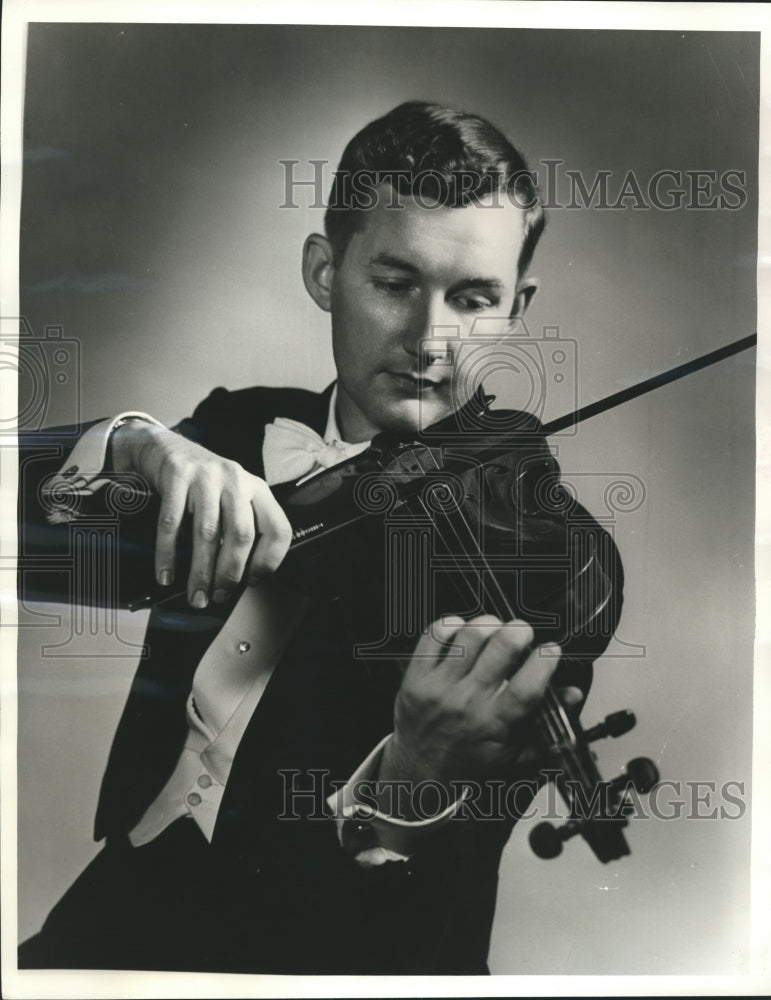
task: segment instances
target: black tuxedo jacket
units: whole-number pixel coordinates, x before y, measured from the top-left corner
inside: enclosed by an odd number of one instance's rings
[[[238,748],[210,847],[231,864],[235,880],[225,902],[259,927],[248,955],[234,956],[226,971],[365,973],[484,973],[494,910],[499,859],[516,818],[513,814],[485,820],[471,815],[449,822],[407,862],[362,869],[340,845],[334,820],[317,818],[328,794],[351,775],[377,742],[393,729],[393,703],[401,675],[395,663],[367,664],[353,658],[343,601],[316,599],[273,675]],[[171,775],[186,737],[185,703],[197,664],[220,629],[228,611],[215,606],[196,612],[182,600],[162,605],[151,614],[145,647],[107,762],[95,824],[95,837],[117,842],[125,838]],[[331,388],[321,395],[296,389],[261,388],[230,392],[217,388],[177,430],[261,477],[264,427],[279,415],[296,419],[324,434]],[[22,440],[20,589],[34,599],[61,590],[63,577],[45,558],[72,551],[71,527],[47,523],[39,492],[40,481],[58,469],[83,428],[47,431]],[[123,600],[137,596],[138,576],[150,574],[153,521],[125,515],[121,522]],[[567,667],[571,682],[588,687],[592,658],[604,650],[612,629],[591,639],[591,655]],[[620,608],[621,570],[612,542],[606,549],[615,583],[613,627]],[[527,433],[538,440],[538,423],[529,417]],[[287,788],[308,794],[293,797],[287,810]]]

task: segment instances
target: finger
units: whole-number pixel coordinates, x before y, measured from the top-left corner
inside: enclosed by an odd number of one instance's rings
[[[460,616],[448,615],[431,623],[418,641],[413,654],[410,665],[413,671],[428,671],[434,668],[444,655],[452,646],[454,638],[459,630],[466,623]]]
[[[252,507],[260,537],[254,552],[249,569],[249,584],[256,584],[265,574],[275,571],[284,559],[292,540],[292,530],[291,525],[266,483],[262,482],[252,499]]]
[[[170,585],[174,579],[175,564],[177,541],[187,498],[187,483],[182,479],[172,481],[168,488],[162,495],[156,534],[155,563],[156,580],[163,586]]]
[[[208,605],[215,562],[220,543],[220,522],[219,495],[209,488],[189,492],[188,499],[188,507],[193,512],[193,549],[191,567],[187,587],[188,600],[194,608],[202,608]]]
[[[459,616],[449,615],[430,624],[417,643],[414,654],[424,657],[439,657],[458,631],[466,622]]]
[[[470,674],[470,679],[482,686],[490,689],[491,693],[495,693],[503,681],[511,677],[531,651],[534,635],[532,628],[525,622],[516,619],[500,625],[491,636],[478,657]]]
[[[575,686],[559,687],[558,694],[561,701],[568,709],[576,711],[581,707],[585,699],[585,694],[581,689]]]
[[[559,662],[560,648],[552,643],[534,649],[511,678],[499,688],[497,696],[500,700],[500,709],[511,723],[524,718],[532,712],[543,698],[550,680]]]
[[[243,577],[248,564],[256,533],[253,509],[250,502],[244,499],[243,494],[234,494],[229,492],[222,495],[220,506],[222,539],[215,566],[212,598],[215,603],[224,603],[230,598]]]
[[[469,621],[456,633],[452,649],[448,650],[439,666],[447,673],[457,678],[473,674],[477,660],[491,639],[501,627],[501,620],[493,615],[480,615]]]
[[[413,656],[413,662],[421,664],[428,671],[440,666],[456,675],[462,675],[468,672],[476,655],[486,641],[492,629],[500,626],[500,620],[492,616],[484,615],[467,622],[457,616],[449,616],[432,624],[428,632],[420,639]]]

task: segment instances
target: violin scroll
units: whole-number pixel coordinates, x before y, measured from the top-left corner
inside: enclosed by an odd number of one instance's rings
[[[585,731],[573,714],[556,706],[556,699],[548,697],[540,722],[540,740],[545,762],[549,768],[543,772],[553,780],[569,810],[567,821],[559,828],[545,821],[534,827],[529,838],[531,848],[540,859],[551,859],[561,854],[564,841],[580,834],[603,864],[631,853],[622,832],[634,811],[631,793],[648,794],[659,780],[658,770],[650,759],[641,757],[630,760],[622,774],[609,781],[602,780],[588,743],[608,736],[617,737],[629,731],[636,724],[634,714],[626,710],[610,714],[601,722]]]
[[[628,825],[630,814],[634,808],[628,797],[630,788],[641,794],[649,793],[659,780],[658,770],[649,758],[636,758],[628,762],[625,773],[606,783],[608,791],[604,810],[587,816],[571,815],[560,828],[547,821],[539,823],[530,833],[529,840],[533,852],[542,860],[550,860],[560,855],[565,841],[576,835],[582,835],[600,861],[605,863],[631,853],[620,831]],[[597,791],[603,789],[601,784],[595,791],[592,799],[593,803]]]

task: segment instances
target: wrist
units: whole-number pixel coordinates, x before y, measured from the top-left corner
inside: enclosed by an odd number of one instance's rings
[[[398,735],[394,734],[385,746],[378,771],[378,779],[385,782],[397,781],[410,783],[415,785],[423,781],[438,781],[443,784],[447,783],[441,769],[433,764],[426,755],[415,752],[400,739]]]
[[[157,435],[158,425],[153,424],[140,417],[131,416],[120,420],[113,429],[110,435],[108,458],[108,465],[115,473],[134,472],[139,472],[141,455],[148,443]]]
[[[377,775],[375,800],[379,811],[387,815],[395,815],[408,822],[414,822],[434,817],[459,797],[457,785],[444,774],[441,768],[432,765],[425,757],[412,752],[395,734],[388,742],[383,750]]]

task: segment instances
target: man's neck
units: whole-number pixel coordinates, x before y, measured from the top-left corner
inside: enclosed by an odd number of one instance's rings
[[[352,444],[369,441],[382,430],[374,426],[361,412],[342,387],[338,380],[335,407],[335,418],[343,441]]]

